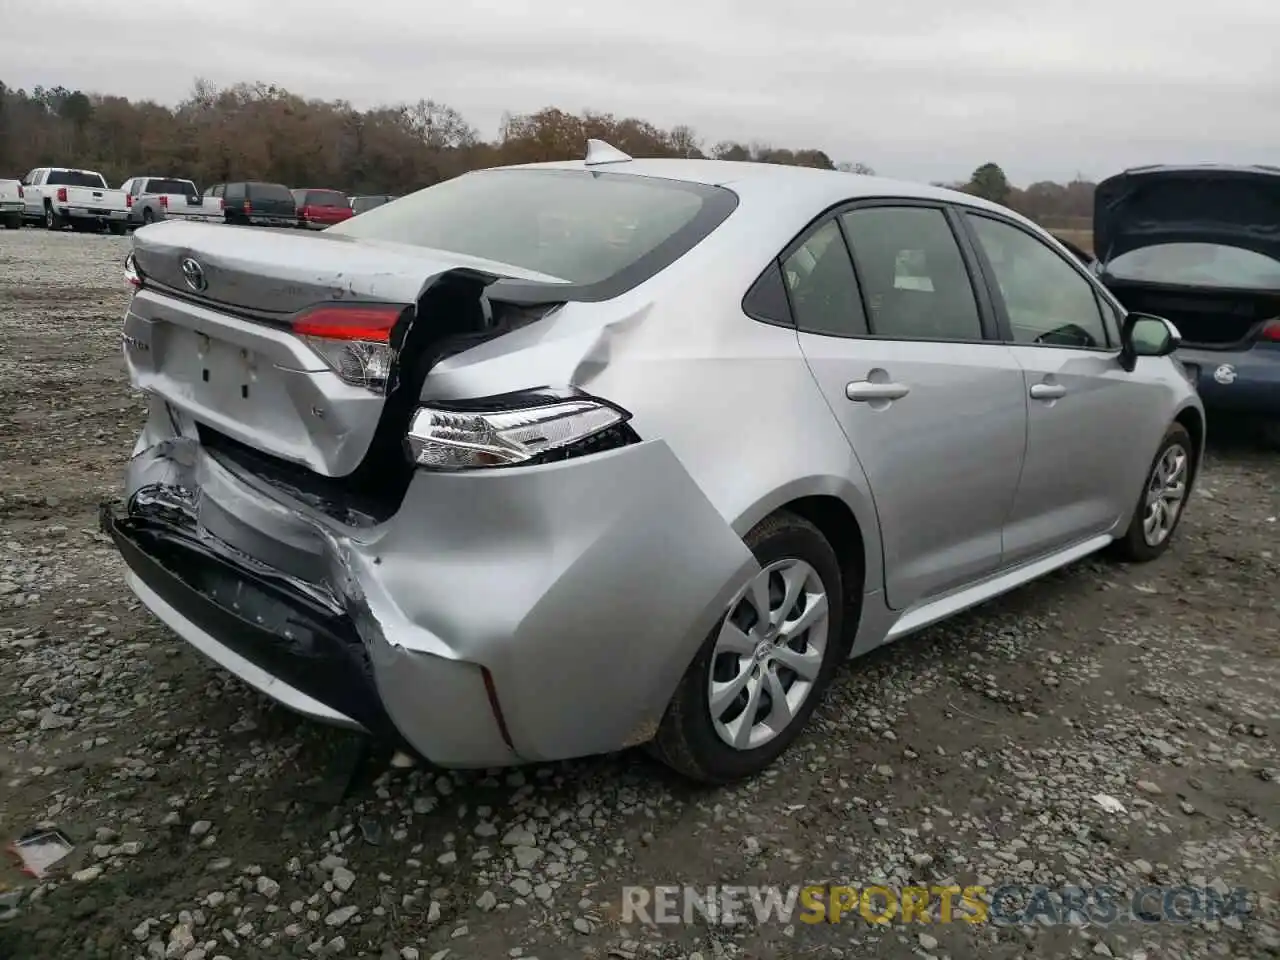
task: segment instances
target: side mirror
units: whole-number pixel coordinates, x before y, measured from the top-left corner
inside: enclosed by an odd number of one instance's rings
[[[1128,371],[1135,369],[1138,357],[1159,357],[1171,355],[1181,346],[1182,338],[1176,326],[1167,319],[1149,314],[1129,313],[1125,318],[1122,332],[1120,360],[1122,367]]]

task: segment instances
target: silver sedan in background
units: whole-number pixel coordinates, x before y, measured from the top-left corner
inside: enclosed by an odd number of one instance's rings
[[[1205,433],[1202,406],[1173,353],[1179,333],[1162,318],[1126,313],[1075,257],[1034,224],[1001,207],[945,189],[829,171],[703,160],[636,160],[594,141],[585,160],[472,172],[376,208],[315,236],[166,222],[136,234],[126,273],[136,289],[124,320],[124,352],[133,384],[151,397],[151,411],[128,469],[124,508],[104,507],[102,523],[126,558],[130,586],[156,615],[207,656],[282,703],[317,719],[366,730],[442,766],[489,767],[588,755],[641,744],[690,777],[719,783],[753,775],[775,760],[800,733],[840,663],[1104,548],[1139,562],[1167,550],[1198,470]]]

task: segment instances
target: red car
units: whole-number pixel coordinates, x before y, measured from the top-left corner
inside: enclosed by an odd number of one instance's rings
[[[323,229],[346,220],[353,215],[347,196],[341,191],[326,189],[296,189],[291,191],[297,207],[298,227],[312,229]]]

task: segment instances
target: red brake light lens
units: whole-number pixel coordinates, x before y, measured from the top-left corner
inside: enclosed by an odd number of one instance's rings
[[[376,393],[386,393],[397,351],[391,346],[391,333],[407,308],[400,306],[334,306],[326,305],[311,309],[294,319],[291,325],[293,332],[304,340],[337,376],[349,384],[366,388]]]
[[[68,192],[66,187],[59,187],[56,193],[57,202],[63,203],[67,202],[68,196]]]
[[[321,337],[326,339],[388,343],[391,331],[403,311],[402,307],[333,307],[323,306],[310,310],[292,322],[293,333],[304,336]]]
[[[19,198],[24,198],[25,195],[23,186],[19,184],[18,189],[18,194]]]
[[[161,207],[165,208],[167,209],[169,205],[168,196],[164,194],[161,194],[159,200]]]
[[[126,194],[126,206],[130,209],[134,203],[134,197],[130,194]]]
[[[1259,334],[1260,338],[1268,341],[1280,343],[1280,317],[1264,325]]]

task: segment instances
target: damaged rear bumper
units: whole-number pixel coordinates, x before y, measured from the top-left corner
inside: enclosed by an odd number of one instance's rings
[[[247,683],[304,715],[392,739],[442,767],[494,767],[610,752],[651,739],[680,676],[724,609],[737,582],[759,564],[664,444],[650,442],[575,460],[471,476],[423,473],[415,476],[397,514],[388,521],[349,524],[203,448],[187,418],[158,400],[129,465],[124,512],[103,509],[102,523],[129,567],[128,583],[145,605],[181,637]]]
[[[100,508],[100,527],[114,542],[128,567],[128,585],[148,607],[190,644],[252,686],[298,712],[321,721],[382,735],[399,736],[381,706],[366,649],[351,619],[240,566],[176,524],[134,516],[120,518],[107,503]]]

